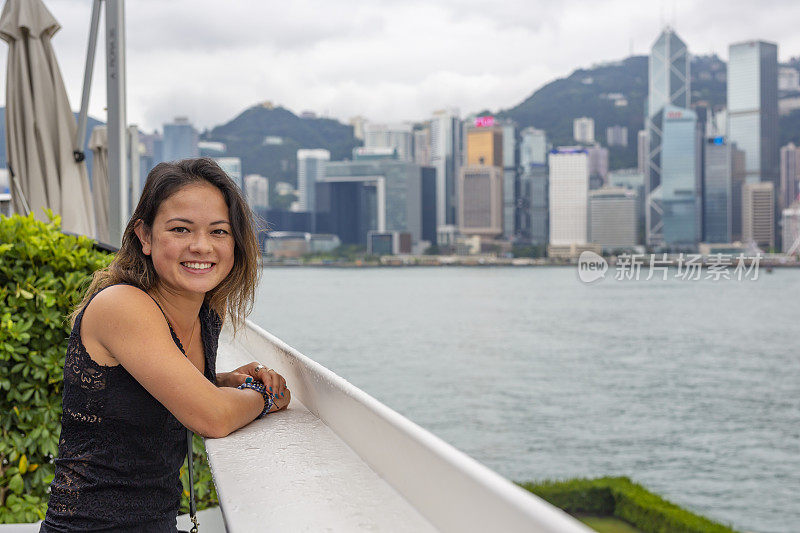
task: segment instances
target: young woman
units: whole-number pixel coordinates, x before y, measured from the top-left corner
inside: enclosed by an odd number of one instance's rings
[[[86,530],[174,532],[182,487],[178,474],[187,453],[186,428],[209,438],[223,437],[264,414],[285,408],[291,399],[284,378],[255,361],[228,373],[215,373],[217,343],[223,319],[239,327],[252,306],[259,270],[259,251],[250,210],[236,185],[211,159],[195,159],[157,165],[150,173],[139,203],[124,233],[121,247],[109,268],[96,273],[83,301],[74,312],[64,370],[62,429],[47,515],[40,529],[45,532]]]

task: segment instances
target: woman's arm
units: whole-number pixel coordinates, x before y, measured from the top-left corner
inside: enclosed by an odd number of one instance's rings
[[[237,387],[245,382],[249,378],[262,382],[274,395],[274,404],[269,412],[274,412],[285,408],[290,402],[290,392],[286,387],[286,381],[281,375],[274,371],[257,362],[251,362],[236,369],[230,372],[221,372],[216,374],[216,383],[218,387]]]
[[[186,427],[204,436],[216,438],[225,436],[250,422],[264,409],[263,397],[256,391],[214,386],[181,352],[175,344],[163,314],[147,294],[132,286],[118,285],[103,290],[92,301],[84,313],[80,335],[85,343],[94,340],[128,371],[143,387],[161,403]]]

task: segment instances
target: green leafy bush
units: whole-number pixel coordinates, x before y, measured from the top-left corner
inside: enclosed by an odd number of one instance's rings
[[[0,217],[0,431],[0,523],[33,522],[44,518],[48,499],[47,489],[54,476],[53,458],[57,454],[60,425],[64,358],[70,329],[68,315],[79,302],[93,272],[108,265],[113,256],[94,249],[92,239],[64,235],[60,230],[60,218],[48,213],[50,223],[39,222],[31,216]],[[203,460],[195,459],[196,487],[199,509],[218,503],[201,440],[196,437],[195,450]]]
[[[646,533],[734,533],[733,529],[690,512],[650,492],[640,485],[632,482],[626,477],[607,477],[595,479],[576,479],[564,481],[547,481],[540,483],[519,483],[522,487],[571,514],[589,514],[603,516],[614,516],[631,524]]]

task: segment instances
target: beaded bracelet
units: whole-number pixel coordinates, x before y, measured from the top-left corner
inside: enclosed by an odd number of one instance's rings
[[[264,410],[255,419],[259,419],[265,416],[273,406],[274,402],[272,397],[263,384],[257,381],[255,381],[248,383],[243,383],[236,388],[241,390],[246,389],[251,389],[260,393],[264,399],[265,405]]]

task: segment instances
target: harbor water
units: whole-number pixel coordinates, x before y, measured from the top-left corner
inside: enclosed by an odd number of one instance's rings
[[[581,282],[572,267],[496,268],[318,268],[274,267],[265,268],[252,320],[413,421],[514,482],[575,477],[627,476],[679,505],[744,531],[795,532],[800,524],[800,355],[797,348],[800,312],[800,269],[760,270],[757,280],[667,279]]]

